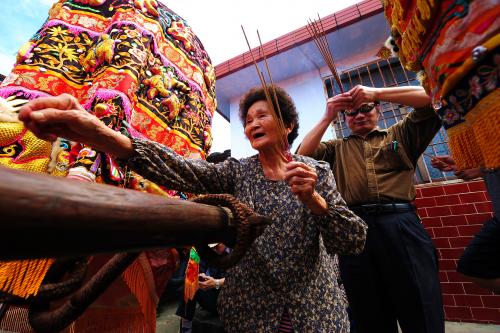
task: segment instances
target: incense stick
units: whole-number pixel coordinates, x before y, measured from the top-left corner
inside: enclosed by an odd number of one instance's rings
[[[284,138],[283,146],[284,152],[280,150],[280,153],[287,162],[292,160],[291,152],[290,154],[286,130],[282,116],[275,87],[270,69],[263,48],[259,32],[257,31],[260,47],[270,81],[270,86],[272,90],[275,103],[278,110],[275,110],[274,105],[272,101],[270,92],[263,73],[260,70],[254,56],[249,42],[243,26],[241,26],[242,30],[254,64],[256,70],[260,80],[261,84],[263,90],[269,107],[272,115],[278,125],[278,129]]]
[[[345,93],[339,76],[336,67],[330,47],[321,19],[318,13],[318,20],[308,19],[308,23],[306,27],[309,33],[321,54],[325,62],[329,68],[341,92],[341,93]]]

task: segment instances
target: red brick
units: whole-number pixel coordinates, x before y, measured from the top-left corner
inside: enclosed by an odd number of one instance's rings
[[[439,274],[439,281],[444,283],[445,282],[449,282],[448,279],[447,272],[441,271],[437,274]]]
[[[425,208],[417,208],[417,211],[420,218],[424,218],[427,217],[427,213]]]
[[[427,207],[432,207],[436,206],[436,202],[434,197],[426,198],[418,198],[417,196],[417,198],[415,201],[416,206],[420,208]]]
[[[483,320],[493,321],[498,322],[500,317],[500,309],[486,308],[471,308],[474,319]]]
[[[463,249],[450,249],[442,248],[444,249],[439,249],[440,254],[443,259],[458,259],[463,253]]]
[[[451,215],[451,211],[449,207],[447,206],[443,206],[445,207],[435,207],[427,208],[427,210],[428,216],[432,217],[447,216]]]
[[[486,192],[470,192],[472,193],[468,193],[460,194],[460,199],[462,203],[469,203],[482,202],[487,201],[487,199],[485,193]]]
[[[475,181],[474,182],[470,182],[467,184],[470,192],[486,191],[485,181]]]
[[[448,306],[444,306],[444,307],[446,318],[451,319],[471,319],[473,318],[472,313],[469,307],[459,307],[455,306],[455,307]]]
[[[437,217],[425,217],[427,218],[422,218],[422,222],[424,226],[424,227],[428,228],[433,227],[441,227],[443,226],[441,220],[441,218]]]
[[[469,225],[483,225],[486,221],[492,217],[492,214],[490,213],[480,213],[482,214],[477,213],[479,214],[467,215],[466,216],[467,220]]]
[[[417,199],[422,198],[423,198],[422,195],[421,189],[420,188],[416,188],[416,197]]]
[[[456,270],[456,264],[454,260],[448,259],[440,259],[439,262],[439,266],[440,270],[445,271],[451,271]]]
[[[469,192],[469,189],[466,183],[458,183],[460,184],[456,184],[444,185],[443,188],[446,194],[454,194],[465,193]]]
[[[423,198],[428,197],[441,196],[445,194],[445,193],[442,186],[429,186],[431,187],[427,187],[421,188]]]
[[[474,204],[460,204],[462,205],[458,205],[450,206],[451,211],[453,215],[473,214],[477,213],[476,212],[476,210]]]
[[[489,296],[494,294],[490,291],[486,289],[480,287],[475,284],[471,283],[463,283],[463,287],[465,291],[465,294],[474,295],[484,295]]]
[[[432,227],[435,238],[445,237],[447,238],[451,237],[455,237],[459,235],[457,228],[458,227],[442,227],[440,228],[433,228]]]
[[[460,294],[464,294],[464,290],[462,284],[463,283],[449,282],[443,282],[441,283],[442,293],[445,294],[450,294],[455,295]]]
[[[440,249],[443,248],[450,248],[450,239],[448,238],[437,238],[432,240],[436,248]]]
[[[431,239],[434,239],[436,237],[433,229],[435,228],[425,228]]]
[[[483,225],[469,225],[467,226],[461,226],[457,227],[459,232],[460,236],[465,236],[465,237],[469,236],[473,236],[475,235],[481,230],[482,226]]]
[[[481,299],[481,296],[475,295],[454,295],[455,302],[457,306],[478,307],[483,307],[483,303]]]
[[[468,223],[466,217],[462,215],[452,215],[454,216],[449,216],[441,217],[441,219],[443,226],[454,226],[467,225]]]
[[[491,308],[500,308],[500,295],[497,295],[493,296],[481,296],[484,307]]]
[[[451,282],[453,282],[466,283],[465,278],[459,273],[454,270],[452,271],[448,271],[446,272],[448,281]]]
[[[492,212],[493,208],[492,203],[490,202],[483,202],[481,203],[475,203],[475,207],[478,213],[487,213]]]
[[[454,306],[456,305],[455,302],[453,295],[448,295],[444,294],[443,296],[442,294],[443,301],[443,305],[448,306]]]
[[[452,248],[463,248],[467,247],[472,239],[472,237],[455,237],[449,239],[451,249]]]
[[[460,195],[442,195],[444,196],[439,196],[435,198],[437,207],[438,206],[451,205],[456,205],[461,203],[459,196]]]

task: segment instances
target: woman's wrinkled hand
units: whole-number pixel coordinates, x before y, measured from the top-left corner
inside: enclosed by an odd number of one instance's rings
[[[73,96],[66,94],[55,97],[44,97],[32,100],[20,109],[19,118],[25,125],[30,130],[38,137],[42,139],[52,141],[59,137],[63,137],[72,141],[90,144],[101,126],[105,126],[97,118],[86,111]]]
[[[95,149],[109,153],[117,157],[126,158],[133,152],[132,144],[130,139],[108,127],[96,117],[85,110],[73,96],[65,94],[55,97],[45,97],[32,100],[21,108],[19,114],[19,120],[23,122],[26,127],[38,137],[44,140],[53,141],[60,137],[90,146]]]
[[[315,170],[311,167],[301,162],[292,161],[287,164],[287,170],[284,177],[285,180],[291,188],[291,191],[298,196],[299,200],[305,203],[311,200],[311,198],[315,190],[317,179],[317,174]]]
[[[284,178],[290,187],[292,192],[296,195],[301,202],[311,210],[314,215],[322,215],[326,214],[328,210],[328,206],[324,198],[315,191],[315,188],[317,183],[318,177],[315,169],[301,162],[293,161],[286,164],[287,170],[285,173]]]

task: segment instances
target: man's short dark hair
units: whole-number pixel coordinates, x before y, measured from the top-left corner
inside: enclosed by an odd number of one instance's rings
[[[299,126],[298,119],[298,114],[294,103],[292,99],[286,91],[278,86],[274,86],[284,124],[288,128],[292,127],[292,131],[288,135],[287,139],[289,144],[291,145],[298,135],[298,130]],[[266,101],[266,95],[264,89],[261,87],[256,87],[249,90],[240,101],[239,108],[239,115],[243,125],[245,128],[246,118],[249,108],[255,103],[259,101]],[[274,100],[273,89],[269,84],[267,88],[270,94],[274,109],[278,112],[278,109]]]

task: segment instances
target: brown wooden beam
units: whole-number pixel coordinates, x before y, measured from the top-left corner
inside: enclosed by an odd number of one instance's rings
[[[230,214],[224,209],[212,206],[158,196],[101,184],[91,184],[63,178],[31,173],[0,167],[0,260],[10,260],[28,258],[79,256],[108,252],[132,251],[173,246],[188,245],[195,243],[211,243],[219,241],[229,243],[235,239],[235,228],[230,226]]]

